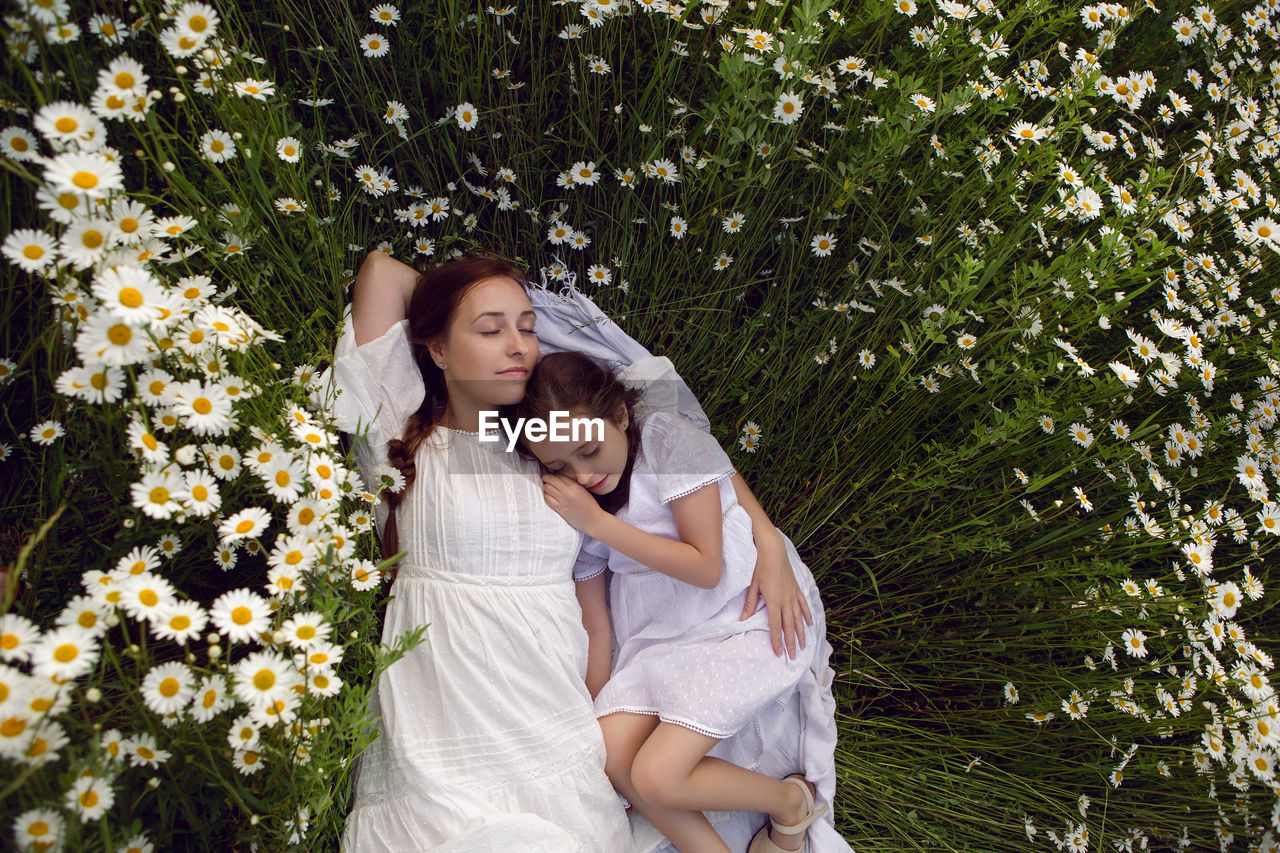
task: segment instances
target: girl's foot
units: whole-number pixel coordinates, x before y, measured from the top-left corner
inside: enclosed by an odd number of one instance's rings
[[[771,816],[770,838],[776,846],[785,851],[800,851],[803,847],[809,823],[824,811],[825,807],[819,812],[814,806],[815,786],[801,776],[793,775],[782,781],[790,783],[786,809]],[[798,827],[797,831],[789,833],[782,831],[781,827]]]

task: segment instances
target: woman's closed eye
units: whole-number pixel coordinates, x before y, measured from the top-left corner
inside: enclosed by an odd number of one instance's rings
[[[481,335],[490,336],[499,334],[503,331],[500,329],[494,329],[490,330],[481,331]],[[522,334],[535,334],[535,330],[531,328],[525,329],[518,329]]]

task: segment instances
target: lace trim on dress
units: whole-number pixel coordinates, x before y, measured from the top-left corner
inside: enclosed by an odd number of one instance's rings
[[[720,733],[708,730],[685,721],[666,716],[656,709],[646,709],[624,706],[612,708],[603,714],[597,714],[597,719],[612,713],[628,713],[659,717],[662,722],[678,725],[705,736],[723,740],[729,737],[734,733]]]
[[[583,582],[594,578],[604,573],[608,566],[603,566],[589,575],[578,577],[580,576],[575,576],[574,580],[577,582]]]
[[[713,475],[696,485],[683,490],[676,494],[670,496],[665,502],[669,502],[690,495],[704,487],[713,483],[717,483],[723,480],[731,478],[737,472],[733,468],[726,471]]]

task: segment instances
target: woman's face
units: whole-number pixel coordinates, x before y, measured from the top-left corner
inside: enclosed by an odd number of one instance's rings
[[[567,430],[572,436],[572,429],[577,428],[579,440],[557,441],[546,439],[535,441],[525,439],[525,444],[549,472],[568,476],[596,495],[608,494],[617,488],[627,465],[629,445],[626,430],[628,421],[624,407],[619,420],[603,418],[603,439],[591,427],[592,416],[577,411],[570,413],[571,425]]]
[[[482,409],[517,403],[523,397],[526,381],[539,355],[538,340],[534,331],[535,314],[524,290],[515,280],[507,277],[493,277],[480,280],[470,288],[457,307],[445,337],[429,345],[432,357],[443,370],[449,389],[451,405],[468,403]]]

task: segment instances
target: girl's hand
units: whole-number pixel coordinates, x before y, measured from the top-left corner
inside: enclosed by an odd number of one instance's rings
[[[794,659],[797,645],[802,649],[806,647],[804,627],[800,621],[812,626],[812,615],[806,598],[797,583],[780,536],[775,534],[757,543],[757,561],[740,620],[746,620],[756,611],[759,598],[763,596],[767,612],[773,649],[776,655],[782,656],[784,644],[789,658]]]
[[[557,513],[574,528],[589,535],[588,528],[604,511],[586,489],[570,477],[558,474],[545,473],[542,475],[544,499],[548,506]]]

